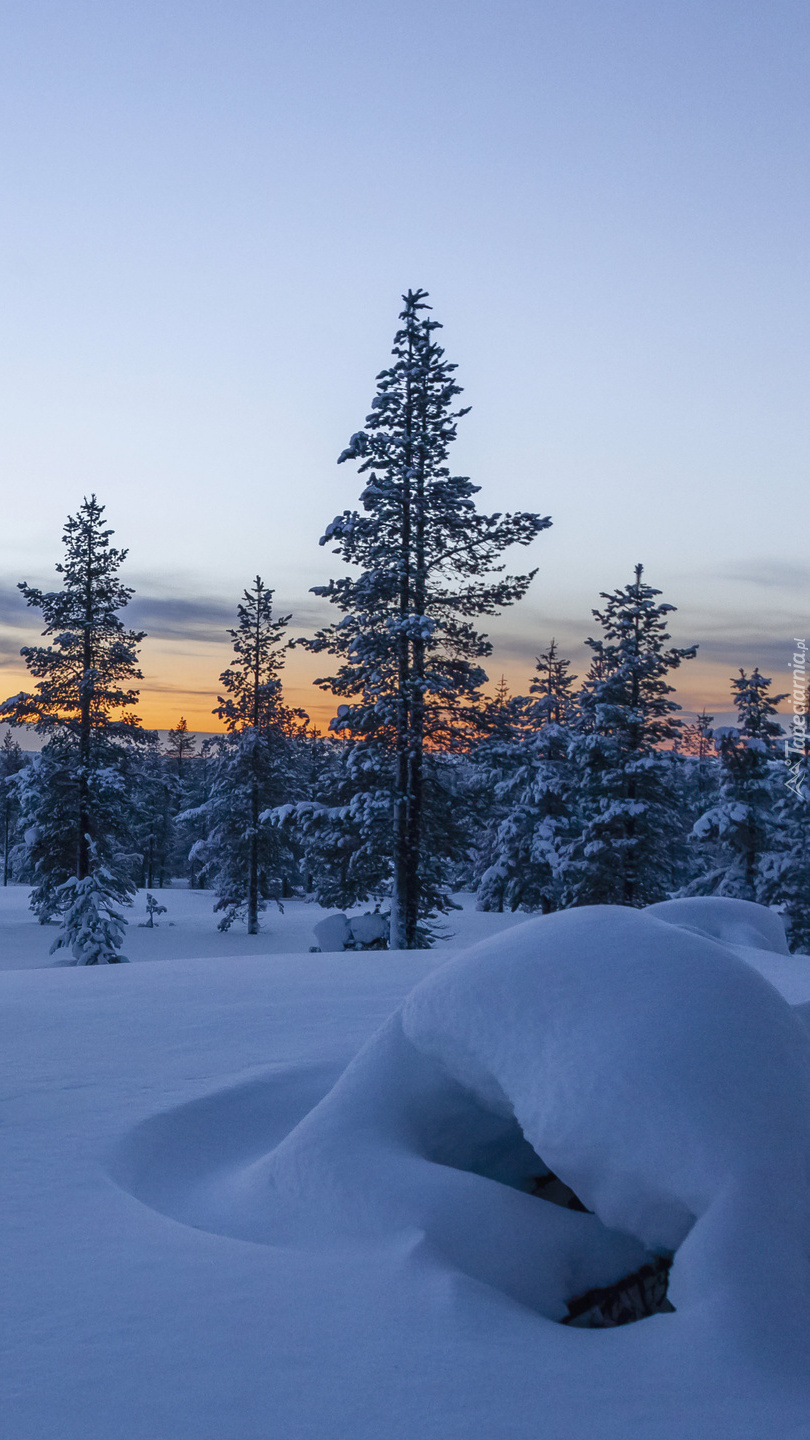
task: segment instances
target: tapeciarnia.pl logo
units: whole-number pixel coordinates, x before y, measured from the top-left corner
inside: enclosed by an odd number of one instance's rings
[[[789,733],[785,740],[785,757],[788,769],[787,786],[798,798],[802,798],[804,771],[802,761],[805,755],[808,738],[807,727],[808,710],[807,673],[807,643],[805,639],[794,637],[795,650],[789,668],[793,671],[792,700],[793,713]]]

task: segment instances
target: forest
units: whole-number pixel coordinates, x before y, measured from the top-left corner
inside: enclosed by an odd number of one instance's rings
[[[200,739],[180,716],[164,743],[137,718],[140,632],[126,628],[124,613],[133,592],[120,578],[127,551],[113,546],[103,504],[93,494],[65,521],[59,587],[50,593],[20,582],[25,603],[40,613],[44,643],[21,650],[34,685],[0,704],[7,730],[0,753],[4,881],[31,884],[31,907],[41,923],[59,923],[55,946],[78,964],[114,963],[121,955],[128,906],[138,886],[158,890],[175,877],[214,892],[217,923],[259,933],[263,910],[298,895],[341,910],[369,903],[384,919],[374,943],[404,950],[428,947],[447,921],[458,890],[473,890],[480,910],[550,911],[597,904],[643,907],[674,896],[715,895],[755,901],[778,909],[794,951],[810,945],[810,855],[805,641],[795,640],[793,694],[780,696],[757,667],[729,678],[737,724],[718,727],[706,711],[689,724],[679,716],[672,677],[697,651],[670,645],[669,620],[675,608],[648,581],[640,563],[619,587],[598,597],[587,674],[577,676],[551,636],[544,640],[523,695],[510,694],[502,680],[490,694],[484,664],[492,645],[477,625],[523,598],[536,572],[506,573],[502,556],[511,546],[528,546],[552,521],[532,512],[481,514],[470,479],[452,474],[446,462],[462,416],[454,364],[447,362],[424,290],[407,291],[389,366],[379,374],[369,416],[340,456],[363,476],[360,507],[334,518],[321,538],[352,572],[314,589],[339,615],[309,639],[294,635],[291,616],[274,614],[272,587],[256,575],[235,606],[232,662],[221,675],[213,711],[225,732]],[[330,658],[332,673],[316,682],[340,703],[325,735],[284,699],[283,661],[296,644]],[[15,727],[35,727],[42,748],[27,755],[12,734]],[[789,729],[783,728],[778,706],[788,701]]]

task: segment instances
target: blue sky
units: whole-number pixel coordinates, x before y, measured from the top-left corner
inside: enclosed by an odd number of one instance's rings
[[[579,661],[599,592],[625,584],[637,560],[674,605],[673,640],[702,648],[681,674],[684,704],[720,706],[730,671],[758,663],[785,689],[793,635],[808,634],[808,232],[810,11],[805,0],[704,0],[337,3],[7,0],[0,15],[0,114],[4,519],[0,541],[0,665],[8,692],[24,682],[16,655],[32,620],[15,602],[15,581],[51,584],[63,519],[92,490],[104,501],[140,598],[135,618],[146,627],[144,717],[169,724],[182,709],[201,728],[227,652],[221,634],[242,588],[259,571],[302,631],[328,612],[308,591],[340,567],[316,542],[332,515],[355,502],[360,484],[335,458],[364,417],[392,339],[402,289],[428,287],[471,412],[461,426],[454,467],[480,483],[485,508],[535,508],[555,519],[528,558],[540,568],[529,600],[489,627],[497,646],[490,670],[524,689],[534,656],[554,632]],[[296,654],[289,680],[298,704],[324,662]]]

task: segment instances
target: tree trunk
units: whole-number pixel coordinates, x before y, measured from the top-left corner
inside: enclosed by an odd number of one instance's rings
[[[636,853],[634,844],[636,829],[635,818],[631,816],[627,820],[625,826],[625,837],[631,842],[626,851],[624,861],[623,894],[622,903],[630,908],[636,904]],[[635,777],[630,777],[626,789],[628,799],[632,801],[636,800],[637,790]]]
[[[406,918],[408,859],[407,796],[408,774],[406,742],[407,732],[401,737],[398,725],[395,785],[393,808],[394,848],[393,879],[390,918],[390,949],[408,949],[406,935]]]
[[[90,665],[88,660],[83,677],[80,706],[80,744],[79,767],[78,820],[77,874],[79,880],[86,878],[90,872],[90,788],[89,779],[91,744],[91,717],[89,672]],[[89,638],[84,645],[86,658],[90,653]]]
[[[93,659],[92,640],[93,608],[93,557],[92,532],[88,527],[83,638],[83,671],[80,689],[80,738],[78,816],[77,877],[80,881],[87,877],[90,871],[90,793],[89,776],[91,752],[92,668]]]
[[[258,912],[259,899],[258,886],[258,841],[259,785],[256,773],[257,759],[256,747],[259,742],[261,662],[261,607],[263,586],[258,575],[255,582],[256,594],[256,612],[252,674],[253,687],[252,706],[253,746],[251,763],[253,770],[251,789],[251,819],[248,896],[248,934],[254,935],[259,933]]]
[[[399,582],[399,614],[400,628],[397,641],[398,664],[396,714],[395,771],[393,806],[393,881],[391,902],[389,944],[391,949],[413,948],[413,942],[409,935],[409,878],[411,867],[409,802],[412,682],[410,659],[410,643],[406,628],[411,602],[411,560],[412,526],[411,458],[409,443],[406,453],[402,486]],[[405,409],[407,430],[411,433],[413,409],[409,382]]]
[[[406,949],[417,948],[421,890],[424,737],[425,723],[424,687],[425,677],[425,641],[423,632],[417,628],[411,641],[412,669],[410,680],[410,730],[407,754],[406,874],[404,930]],[[421,619],[426,613],[425,498],[425,456],[420,452],[414,480],[412,503],[413,553],[413,574],[412,595],[409,606],[411,613]],[[418,425],[423,432],[427,431],[428,419],[424,389],[418,403]]]
[[[420,902],[420,865],[422,844],[424,711],[421,678],[424,670],[423,645],[417,642],[414,647],[416,652],[412,684],[411,731],[407,757],[406,832],[404,845],[405,859],[404,949],[418,948],[418,926]]]
[[[248,934],[254,935],[259,933],[258,912],[259,895],[258,890],[258,835],[259,791],[258,782],[254,775],[251,788],[251,828],[249,862],[248,907]]]

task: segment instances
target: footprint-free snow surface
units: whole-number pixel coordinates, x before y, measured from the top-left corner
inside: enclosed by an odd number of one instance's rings
[[[10,1440],[435,1440],[775,1440],[810,1436],[810,960],[787,954],[778,920],[758,906],[698,899],[633,911],[600,907],[527,920],[458,953],[256,956],[73,970],[10,971],[0,975],[5,1075],[3,1189],[3,1434]],[[610,1330],[564,1326],[569,1302],[674,1252],[669,1291],[675,1310]],[[572,1211],[531,1192],[550,1169],[586,1208]]]

